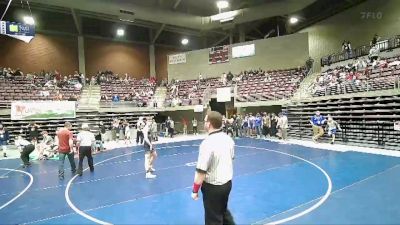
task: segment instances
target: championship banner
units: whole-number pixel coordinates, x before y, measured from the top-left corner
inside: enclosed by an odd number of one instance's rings
[[[223,45],[225,46],[219,46],[210,48],[209,51],[209,64],[215,64],[229,62],[229,46],[227,45]]]
[[[55,119],[72,118],[76,118],[76,103],[73,101],[54,101],[32,102],[19,101],[17,102],[12,102],[11,109],[11,120],[40,120]]]
[[[168,58],[169,60],[169,64],[177,64],[186,63],[186,54],[184,53],[180,53],[182,54],[169,55]]]
[[[15,22],[4,21],[0,21],[0,34],[6,35],[23,41],[27,43],[28,43],[34,38],[35,34],[35,26],[33,25],[24,24]]]

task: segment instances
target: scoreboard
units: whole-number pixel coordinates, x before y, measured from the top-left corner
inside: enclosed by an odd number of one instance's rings
[[[225,45],[223,46],[219,46],[210,48],[209,51],[209,64],[215,64],[229,62],[229,45]]]

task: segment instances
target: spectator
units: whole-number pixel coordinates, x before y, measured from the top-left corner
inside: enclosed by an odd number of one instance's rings
[[[260,138],[262,134],[262,118],[259,113],[257,113],[254,121],[255,129],[257,137]]]
[[[288,121],[288,120],[287,116],[282,113],[280,113],[279,116],[279,121],[277,125],[278,129],[279,128],[282,140],[287,140]]]
[[[101,94],[101,99],[102,101],[106,101],[107,100],[107,96],[103,94],[102,96]]]
[[[369,53],[370,62],[373,63],[377,60],[378,60],[380,51],[377,45],[373,45],[370,50]]]
[[[198,135],[198,122],[196,118],[194,117],[192,121],[193,133],[194,135]]]
[[[82,85],[81,83],[77,82],[74,86],[75,89],[79,91],[81,90],[83,86]]]
[[[154,118],[153,117],[149,127],[150,129],[152,141],[158,141],[157,125],[157,124]]]
[[[112,97],[112,101],[115,102],[119,102],[120,100],[120,98],[118,94],[114,94]]]
[[[183,135],[187,135],[187,124],[188,126],[187,122],[188,123],[186,119],[183,117],[182,119],[183,131]]]
[[[3,151],[3,157],[6,158],[7,156],[7,146],[10,138],[8,130],[4,128],[3,124],[0,124],[0,147],[1,147],[0,151]]]
[[[375,34],[372,40],[371,41],[370,45],[373,46],[375,46],[380,39],[381,38],[377,35],[379,34]]]
[[[43,88],[40,92],[40,96],[43,97],[48,97],[50,95],[49,91],[46,90],[46,88]]]
[[[74,102],[78,101],[78,100],[76,95],[71,95],[68,100],[69,101],[76,101]]]

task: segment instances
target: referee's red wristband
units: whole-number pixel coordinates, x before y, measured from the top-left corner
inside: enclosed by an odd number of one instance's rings
[[[193,184],[193,188],[192,192],[194,193],[198,193],[199,190],[201,186],[201,184],[197,184],[195,183]]]

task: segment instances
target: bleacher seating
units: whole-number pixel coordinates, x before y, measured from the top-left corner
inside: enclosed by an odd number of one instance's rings
[[[119,95],[121,101],[124,101],[124,97],[130,94],[132,95],[132,102],[146,103],[146,106],[151,101],[154,95],[156,86],[155,87],[155,83],[149,82],[149,79],[144,79],[140,80],[114,80],[108,83],[101,83],[101,95],[104,95],[108,98],[105,100],[101,100],[101,102],[108,102],[112,101],[112,95]],[[136,96],[135,94],[139,94]]]
[[[0,79],[0,102],[9,102],[19,100],[38,100],[42,101],[49,100],[54,100],[58,94],[62,94],[62,100],[68,100],[72,95],[76,96],[79,100],[79,96],[81,91],[76,89],[73,85],[66,85],[61,88],[54,88],[42,87],[44,84],[44,78],[36,78],[32,80],[25,77],[16,76],[13,80],[5,79]],[[48,91],[50,95],[46,96],[42,96],[41,93],[43,91]],[[34,85],[32,85],[34,81]]]
[[[336,121],[341,125],[343,131],[338,133],[337,138],[337,142],[352,145],[400,150],[400,131],[394,130],[394,122],[400,120],[400,95],[387,95],[389,96],[367,97],[341,98],[326,100],[304,102],[287,106],[289,126],[289,134],[290,138],[311,140],[312,132],[310,121],[311,116],[318,110],[325,116],[331,114]],[[324,135],[322,142],[328,142],[328,136]]]
[[[213,78],[205,79],[200,82],[197,80],[189,80],[174,82],[178,90],[177,96],[182,101],[182,105],[194,105],[203,99],[205,90],[215,95],[217,88],[228,87],[233,87],[237,86],[237,93],[236,100],[239,102],[264,101],[286,99],[291,98],[308,72],[303,68],[300,69],[277,70],[264,72],[265,71],[250,71],[240,75],[241,79],[234,78],[232,82],[222,82],[220,78]],[[166,101],[166,105],[170,105],[174,97],[171,88],[169,88]],[[192,88],[196,86],[195,90]]]
[[[329,95],[347,94],[359,92],[393,89],[398,81],[400,74],[400,66],[386,66],[382,68],[376,66],[368,65],[367,69],[362,69],[362,71],[358,71],[354,72],[360,76],[355,80],[347,81],[349,80],[344,80],[339,84],[324,80],[322,85],[317,81],[315,82],[316,88],[315,92],[313,94],[314,97]],[[393,57],[386,59],[388,65],[399,58],[398,57]],[[334,76],[334,70],[328,70],[326,76]],[[346,71],[346,77],[350,74]],[[367,75],[365,75],[365,71],[369,71]]]
[[[196,80],[187,80],[175,82],[178,91],[177,95],[181,102],[182,106],[202,104],[203,99],[205,90],[209,90],[211,92],[215,92],[217,88],[220,88],[230,86],[228,83],[224,85],[219,78],[210,78],[206,79],[202,79],[202,81]],[[173,100],[173,96],[171,88],[168,88],[167,96],[165,100],[165,105],[170,106]],[[194,85],[197,88],[193,89]]]
[[[289,70],[268,71],[267,76],[263,73],[254,75],[249,77],[245,80],[238,82],[238,93],[237,101],[239,102],[260,101],[264,101],[286,99],[292,97],[295,92],[306,75],[306,71],[302,71],[297,69],[293,69]],[[268,75],[270,79],[266,78]]]

